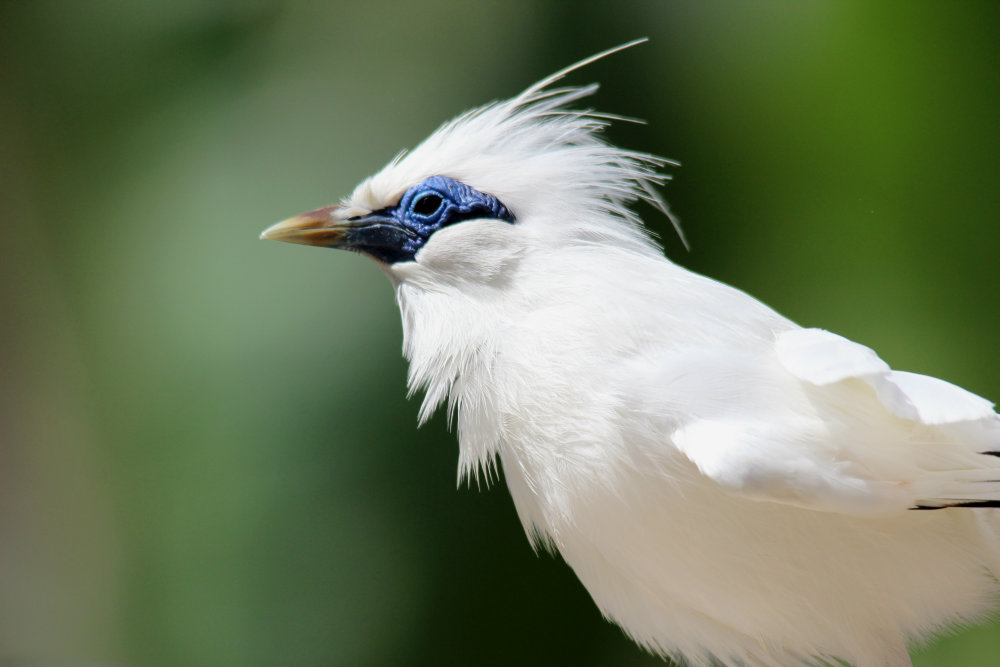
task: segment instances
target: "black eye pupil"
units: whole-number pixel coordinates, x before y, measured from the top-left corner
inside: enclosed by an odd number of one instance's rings
[[[429,193],[419,197],[412,205],[412,211],[417,214],[423,216],[428,216],[433,214],[441,208],[442,203],[442,199],[438,194]]]

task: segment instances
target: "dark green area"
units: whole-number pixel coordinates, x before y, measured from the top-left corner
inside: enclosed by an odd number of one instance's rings
[[[682,161],[665,193],[693,244],[689,255],[653,211],[644,211],[675,261],[743,288],[804,325],[823,326],[873,347],[893,366],[944,377],[986,396],[1000,399],[1000,364],[997,357],[1000,52],[1000,4],[983,2],[569,3],[61,2],[0,2],[0,662],[15,664],[562,664],[655,663],[601,617],[564,563],[529,548],[502,482],[488,491],[455,487],[457,446],[441,415],[417,431],[417,400],[406,401],[399,320],[388,284],[374,265],[357,256],[258,242],[259,231],[278,219],[337,200],[363,178],[461,110],[509,95],[574,60],[643,35],[652,41],[572,75],[570,83],[602,82],[595,107],[650,122],[609,129],[613,141]],[[921,665],[1000,665],[1000,633],[984,626],[938,643],[916,657]]]

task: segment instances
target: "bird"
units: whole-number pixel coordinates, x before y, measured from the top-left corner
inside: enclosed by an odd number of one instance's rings
[[[560,553],[603,614],[646,650],[682,664],[787,665],[800,664],[909,665],[908,646],[956,625],[980,620],[994,608],[1000,584],[1000,451],[1000,420],[991,402],[942,379],[891,369],[872,349],[823,329],[802,327],[738,289],[688,270],[667,258],[634,209],[644,201],[680,228],[660,193],[672,161],[610,144],[602,130],[623,118],[578,106],[598,85],[569,86],[562,80],[586,65],[644,41],[640,39],[603,51],[550,75],[517,95],[462,113],[365,180],[338,203],[289,218],[266,229],[261,238],[352,251],[374,260],[390,280],[401,315],[409,393],[423,392],[419,423],[442,407],[455,417],[460,481],[495,477],[500,466],[519,519],[533,547]]]

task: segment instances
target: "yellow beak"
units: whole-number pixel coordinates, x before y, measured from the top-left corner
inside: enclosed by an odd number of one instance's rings
[[[335,217],[334,212],[340,207],[333,205],[307,212],[277,223],[263,231],[260,238],[270,240],[325,247],[337,247],[343,240],[350,225]]]

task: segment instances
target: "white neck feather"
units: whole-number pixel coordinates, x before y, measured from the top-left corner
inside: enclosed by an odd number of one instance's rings
[[[403,284],[397,286],[397,299],[402,316],[404,339],[404,355],[409,360],[408,387],[410,396],[423,388],[425,394],[419,413],[420,424],[425,422],[447,398],[449,427],[456,415],[460,443],[459,478],[478,478],[480,467],[490,476],[503,435],[494,386],[488,379],[492,376],[498,353],[498,332],[502,326],[499,309],[487,299],[471,298],[458,289],[428,291]]]

